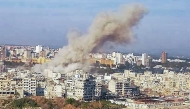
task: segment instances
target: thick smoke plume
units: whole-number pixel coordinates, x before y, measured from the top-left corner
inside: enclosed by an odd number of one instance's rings
[[[76,69],[81,68],[85,69],[86,64],[85,60],[89,53],[93,52],[97,52],[106,42],[110,42],[116,44],[114,45],[118,45],[129,44],[133,39],[133,34],[132,30],[133,28],[146,13],[147,12],[143,5],[139,4],[131,4],[133,5],[129,5],[121,7],[117,12],[110,12],[98,14],[97,16],[92,23],[88,30],[87,34],[81,34],[80,32],[76,31],[69,32],[68,36],[68,45],[63,47],[52,61],[48,63],[33,67],[37,70],[38,69],[43,69],[47,68],[52,70],[61,72],[66,73]]]

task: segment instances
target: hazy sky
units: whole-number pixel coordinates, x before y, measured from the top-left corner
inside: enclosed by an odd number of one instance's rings
[[[124,47],[120,47],[119,50],[127,51],[144,52],[148,52],[152,53],[157,52],[166,51],[170,53],[185,54],[190,55],[190,0],[0,0],[0,44],[19,44],[36,45],[38,44],[54,46],[62,46],[67,44],[66,34],[68,30],[73,29],[77,29],[85,32],[95,16],[100,12],[105,11],[113,11],[117,9],[120,5],[125,4],[136,2],[142,3],[150,11],[141,21],[138,26],[134,31],[137,37],[136,42],[129,46]]]

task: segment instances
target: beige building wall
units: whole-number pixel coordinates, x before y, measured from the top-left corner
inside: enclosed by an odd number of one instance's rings
[[[108,90],[112,92],[112,93],[116,93],[116,84],[115,86],[116,82],[114,80],[110,80],[112,81],[109,81],[108,88]]]

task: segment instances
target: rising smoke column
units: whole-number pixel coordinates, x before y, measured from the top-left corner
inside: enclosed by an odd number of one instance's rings
[[[36,69],[42,69],[47,68],[56,71],[60,71],[64,73],[66,73],[79,68],[86,68],[84,62],[84,58],[89,55],[88,54],[92,52],[96,52],[107,42],[111,42],[115,44],[116,45],[122,45],[129,44],[133,39],[133,33],[132,29],[146,13],[148,11],[140,4],[130,4],[132,5],[127,5],[123,6],[116,12],[111,12],[101,13],[97,15],[97,16],[92,23],[88,30],[87,34],[83,34],[77,31],[73,31],[68,33],[67,38],[68,36],[68,45],[63,47],[51,62],[37,66],[33,67]]]

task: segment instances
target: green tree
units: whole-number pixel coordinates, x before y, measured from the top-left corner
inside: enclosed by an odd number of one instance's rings
[[[20,98],[22,99],[17,99],[12,102],[11,105],[12,107],[16,108],[20,108],[21,109],[25,107],[38,107],[37,103],[33,100],[29,98]]]
[[[66,100],[66,104],[73,104],[77,101],[75,99],[71,98],[70,98]]]

